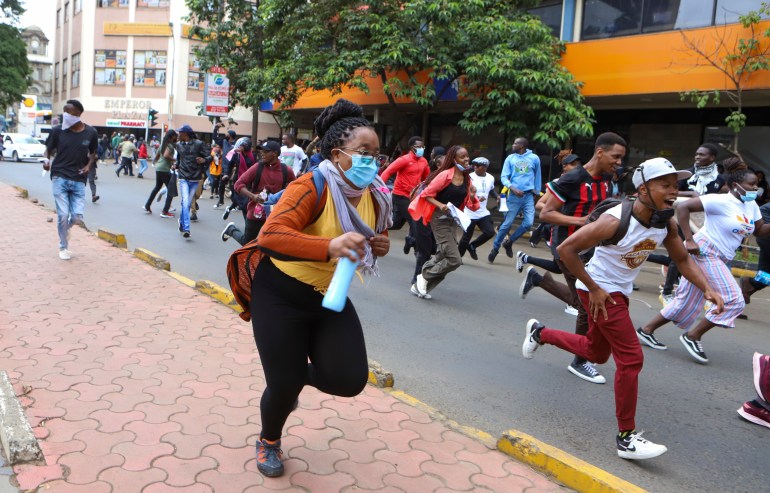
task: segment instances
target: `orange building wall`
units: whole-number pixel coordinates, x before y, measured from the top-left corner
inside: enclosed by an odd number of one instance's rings
[[[749,37],[749,31],[737,23],[721,28],[706,28],[585,41],[568,44],[562,63],[577,79],[585,84],[581,92],[586,96],[599,96],[668,93],[676,93],[693,89],[706,90],[730,88],[728,79],[714,67],[704,65],[704,60],[686,47],[683,34],[700,46],[707,52],[715,50],[717,38],[716,32],[723,33],[729,47],[735,46],[736,39]],[[750,89],[770,89],[770,72],[753,74],[746,87]],[[756,29],[759,34],[770,27],[770,22],[764,22]],[[765,39],[763,46],[768,45]]]

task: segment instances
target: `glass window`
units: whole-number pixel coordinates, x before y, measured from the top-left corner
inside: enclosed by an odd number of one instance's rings
[[[700,27],[711,25],[713,9],[713,0],[645,0],[644,11],[644,32],[649,32]]]
[[[563,4],[562,0],[557,2],[544,2],[536,8],[528,9],[528,13],[539,17],[544,24],[551,28],[553,35],[559,37],[561,34],[561,29]]]
[[[71,61],[72,69],[72,80],[71,78],[72,88],[79,87],[79,62],[80,54],[78,53],[72,55]]]
[[[61,9],[57,9],[56,16],[56,27],[60,27],[61,25]]]
[[[103,8],[108,8],[112,7],[115,8],[129,8],[129,0],[98,0],[98,7]]]
[[[76,15],[82,11],[82,0],[74,0],[73,7],[74,11],[72,16]]]
[[[94,85],[124,86],[126,82],[126,64],[127,52],[119,50],[96,50],[94,61]]]
[[[68,62],[67,58],[62,61],[62,92],[65,92],[67,87]]]
[[[53,91],[55,94],[58,90],[59,72],[59,62],[55,63],[54,74],[54,86]]]
[[[168,8],[170,4],[170,0],[137,0],[137,8]]]
[[[64,18],[64,22],[65,24],[68,20],[69,4],[70,6],[69,2],[65,3],[64,6],[63,12]]]
[[[584,7],[583,22],[581,39],[594,39],[621,36],[641,33],[642,12],[643,0],[586,0]]]
[[[166,86],[167,51],[142,51],[134,51],[134,86]]]
[[[744,15],[753,10],[756,11],[760,6],[760,2],[757,0],[717,0],[717,5],[714,23],[718,25],[726,23],[730,23],[739,22],[739,16]]]
[[[194,52],[194,47],[191,47],[188,62],[188,76],[187,85],[188,89],[203,91],[205,82],[204,78],[206,73],[201,70],[200,62]]]

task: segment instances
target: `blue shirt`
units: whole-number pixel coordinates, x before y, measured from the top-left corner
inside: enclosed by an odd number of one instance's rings
[[[541,188],[541,170],[539,157],[528,149],[522,154],[514,153],[508,156],[504,163],[501,178],[503,185],[509,188],[515,188],[523,192],[531,192],[539,195]]]

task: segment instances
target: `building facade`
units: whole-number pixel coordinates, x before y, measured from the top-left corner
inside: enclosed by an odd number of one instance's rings
[[[719,104],[696,110],[694,103],[682,100],[680,93],[691,90],[730,90],[729,80],[719,71],[700,60],[687,45],[686,39],[708,51],[715,51],[715,39],[722,38],[728,47],[749,33],[737,22],[740,15],[759,8],[762,2],[757,0],[545,0],[529,12],[539,16],[567,46],[562,63],[583,84],[582,92],[596,113],[595,134],[612,130],[627,138],[629,145],[628,164],[635,165],[650,157],[666,156],[679,168],[692,167],[694,152],[701,142],[729,144],[734,134],[726,127],[725,120],[731,107],[729,98],[723,97]],[[493,129],[476,136],[468,135],[456,126],[463,103],[449,101],[423,120],[411,121],[411,135],[423,135],[430,145],[464,145],[475,155],[484,155],[492,161],[492,171],[499,171],[514,136],[505,136]],[[750,166],[770,172],[769,150],[770,142],[765,136],[770,132],[770,72],[757,72],[747,81],[743,98],[744,112],[748,117],[748,125],[740,134],[739,151]],[[387,99],[378,80],[369,79],[370,92],[348,91],[344,96],[364,106],[367,116],[377,122],[383,143],[388,143],[394,120],[411,118],[409,114],[389,115]],[[304,96],[294,109],[295,119],[305,134],[309,133],[313,115],[339,97],[319,92]],[[592,139],[576,139],[572,144],[585,160],[592,154]],[[549,167],[556,150],[536,145],[544,166]],[[551,166],[544,175],[553,177],[560,171]],[[770,28],[770,22],[762,22],[760,32]],[[729,156],[725,150],[719,158]]]
[[[213,126],[210,119],[200,114],[204,96],[204,73],[195,57],[194,48],[201,41],[189,38],[189,26],[183,20],[188,14],[184,0],[57,0],[53,90],[54,124],[67,99],[79,99],[86,109],[83,120],[97,129],[100,134],[124,133],[160,135],[164,127],[177,128],[186,123],[202,136],[209,135]],[[249,109],[236,108],[228,115],[237,125],[229,126],[240,135],[251,135],[252,113]],[[259,114],[259,138],[276,137],[279,130],[270,114]],[[158,111],[156,126],[147,129],[148,112],[151,108]]]

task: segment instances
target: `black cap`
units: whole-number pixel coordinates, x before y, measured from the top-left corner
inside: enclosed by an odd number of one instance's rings
[[[266,141],[261,145],[257,147],[257,149],[262,150],[271,151],[280,154],[281,150],[281,146],[278,142],[274,141]]]
[[[236,132],[233,130],[228,130],[227,133],[230,137],[235,138],[236,136]]]
[[[578,155],[574,154],[569,154],[563,158],[561,162],[562,166],[570,164],[575,161],[580,159]]]

